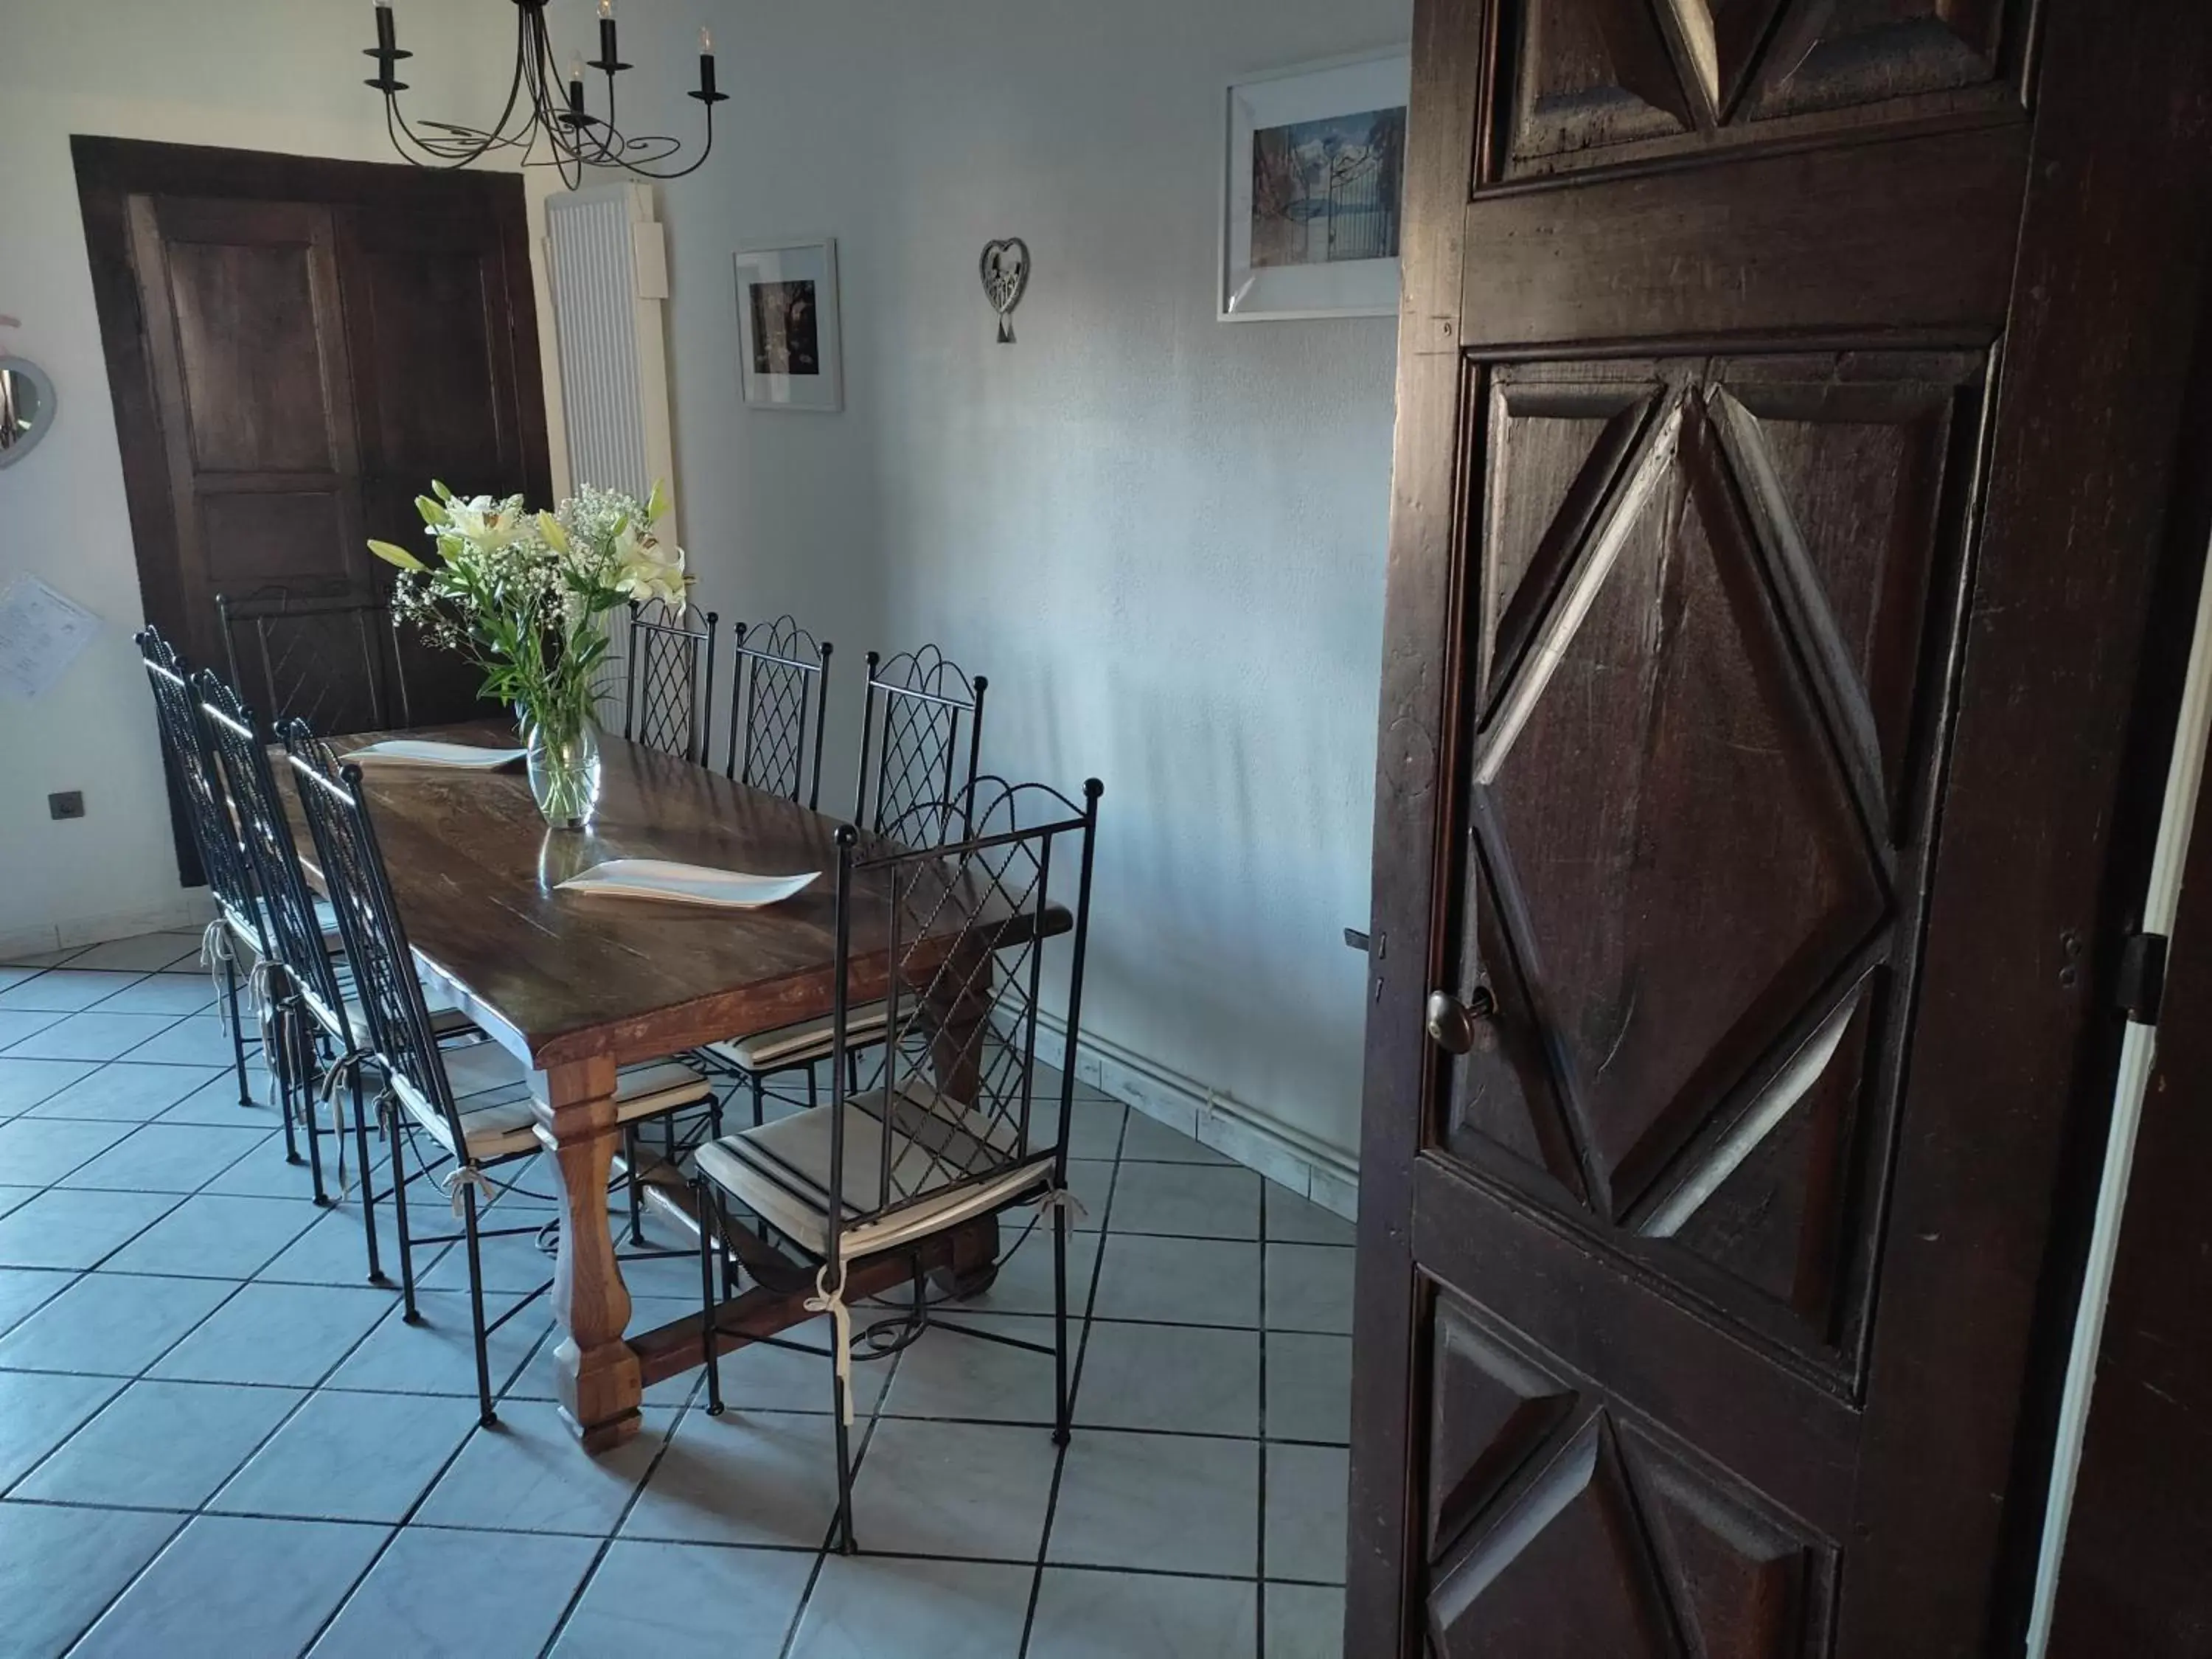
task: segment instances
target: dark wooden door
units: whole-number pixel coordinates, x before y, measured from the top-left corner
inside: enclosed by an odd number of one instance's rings
[[[157,408],[185,649],[194,661],[220,666],[226,658],[215,599],[279,591],[301,597],[368,592],[375,562],[367,552],[352,368],[337,258],[333,210],[324,204],[132,195],[128,203],[131,258]]]
[[[337,236],[362,440],[362,510],[368,523],[391,526],[371,533],[406,546],[420,544],[423,530],[414,501],[434,477],[464,495],[526,494],[534,507],[552,505],[533,322],[526,327],[520,312],[534,303],[526,252],[507,213],[489,214],[477,198],[377,200],[347,204],[338,211]],[[412,629],[402,629],[397,647],[416,724],[468,717],[480,676],[456,653],[425,647]]]
[[[2070,1109],[2106,1083],[2117,1023],[2095,1001],[2116,933],[2105,897],[2141,781],[2124,772],[2203,264],[2204,149],[2164,99],[2203,96],[2206,24],[2191,3],[2142,6],[2119,31],[2094,4],[1796,0],[1419,0],[1382,736],[1362,1203],[1348,1652],[1477,1656],[1963,1655],[2011,1642],[2043,1474],[2033,1456],[2073,1257],[2052,1226]]]
[[[411,501],[436,477],[462,493],[549,498],[550,483],[521,180],[513,174],[429,173],[415,168],[78,137],[72,141],[146,614],[201,664],[223,665],[228,655],[214,603],[218,594],[278,617],[236,629],[242,690],[263,713],[302,712],[331,731],[406,718],[420,725],[474,714],[477,677],[459,658],[378,629],[353,607],[386,596],[390,572],[365,552],[368,538],[416,544],[422,530]],[[180,826],[179,860],[191,862]]]

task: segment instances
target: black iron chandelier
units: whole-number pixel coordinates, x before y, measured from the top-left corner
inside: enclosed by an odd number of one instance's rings
[[[687,95],[704,105],[705,136],[695,158],[681,162],[682,142],[670,136],[627,136],[616,125],[616,75],[633,66],[619,60],[611,0],[599,0],[599,56],[587,65],[578,53],[562,82],[544,16],[548,0],[514,0],[519,21],[516,62],[505,106],[494,125],[483,129],[447,122],[410,123],[398,109],[397,94],[408,88],[394,76],[395,64],[414,55],[398,47],[392,0],[378,0],[374,9],[377,45],[364,54],[377,59],[378,75],[365,83],[385,97],[388,131],[396,150],[417,166],[459,168],[494,153],[519,152],[522,166],[555,166],[570,189],[579,186],[586,167],[617,167],[647,179],[677,179],[698,169],[712,150],[714,106],[727,98],[717,90],[711,33],[701,29],[700,86]],[[586,68],[602,71],[606,80],[605,112],[595,115],[586,109]]]

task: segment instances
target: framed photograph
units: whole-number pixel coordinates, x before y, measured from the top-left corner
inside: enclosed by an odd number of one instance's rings
[[[842,349],[836,242],[824,239],[739,251],[735,257],[744,400],[749,407],[834,413],[842,410]]]
[[[1387,54],[1307,65],[1233,83],[1227,88],[1219,315],[1224,321],[1396,314],[1411,54],[1401,49]]]

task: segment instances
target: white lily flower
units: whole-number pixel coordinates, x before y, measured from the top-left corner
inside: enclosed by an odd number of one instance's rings
[[[613,587],[636,601],[657,600],[672,606],[682,604],[687,586],[684,553],[680,548],[665,547],[648,531],[641,532],[635,525],[626,527],[615,542],[617,565]]]
[[[511,545],[527,532],[532,523],[527,514],[519,510],[519,502],[501,502],[485,495],[457,501],[447,507],[443,534],[456,536],[485,551],[497,551]]]

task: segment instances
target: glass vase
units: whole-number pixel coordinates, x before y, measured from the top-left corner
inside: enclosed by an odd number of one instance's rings
[[[548,824],[555,830],[580,830],[590,823],[599,798],[602,774],[599,737],[595,721],[588,714],[573,721],[556,722],[537,717],[526,720],[527,772],[533,799]]]

